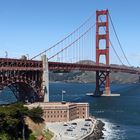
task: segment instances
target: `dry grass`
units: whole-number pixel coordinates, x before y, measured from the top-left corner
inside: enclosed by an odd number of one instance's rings
[[[38,139],[40,136],[40,139],[43,135],[44,136],[43,140],[51,140],[51,139],[53,136],[54,135],[51,131],[47,130],[44,132],[45,124],[46,123],[41,123],[37,124],[32,121],[28,116],[25,120],[27,125],[28,125],[30,130],[32,130],[34,137],[35,135]]]
[[[51,131],[47,130],[44,135],[46,139],[47,140],[51,140],[53,136],[54,135]]]
[[[45,127],[45,123],[41,123],[37,124],[33,122],[30,118],[27,117],[25,121],[27,122],[25,123],[29,126],[29,130],[30,128],[35,136],[39,136],[43,134],[43,130]]]

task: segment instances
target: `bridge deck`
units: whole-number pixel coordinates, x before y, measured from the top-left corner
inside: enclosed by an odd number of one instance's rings
[[[85,64],[71,63],[67,63],[53,62],[49,62],[49,70],[63,70],[61,71],[65,70],[67,71],[74,70],[89,71],[103,71],[118,72],[128,73],[135,74],[140,74],[140,71],[137,70],[132,68],[124,67],[107,66],[101,65],[95,65]]]
[[[140,74],[140,71],[137,70],[133,68],[125,67],[119,66],[121,67],[115,66],[96,65],[86,64],[71,63],[53,62],[48,62],[49,70],[52,71],[69,71],[73,70],[90,71],[105,71],[116,72],[120,72],[134,74]],[[42,61],[29,60],[17,59],[4,58],[0,58],[0,71],[17,71],[15,70],[22,71],[43,71]]]

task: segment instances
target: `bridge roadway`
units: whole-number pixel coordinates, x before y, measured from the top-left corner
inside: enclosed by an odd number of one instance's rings
[[[134,74],[139,74],[140,76],[140,71],[136,70],[135,68],[131,68],[123,66],[117,67],[119,66],[113,66],[97,65],[85,64],[71,63],[53,62],[48,62],[49,71],[69,71],[73,70],[88,71],[105,71],[116,72],[120,72]],[[42,61],[32,60],[15,59],[5,58],[0,58],[0,71],[43,71],[43,66]]]
[[[49,62],[49,70],[52,71],[58,70],[62,71],[60,70],[64,71],[63,70],[67,71],[74,70],[89,71],[105,71],[116,72],[120,72],[134,74],[140,74],[140,71],[137,70],[133,68],[123,67],[110,66],[98,65],[85,64],[71,63],[67,63],[53,62]]]

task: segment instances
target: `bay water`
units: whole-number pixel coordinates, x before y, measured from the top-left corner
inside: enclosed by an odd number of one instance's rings
[[[97,119],[101,119],[105,123],[105,127],[104,136],[105,140],[140,140],[140,84],[112,84],[111,87],[112,93],[117,93],[121,95],[118,97],[100,97],[96,98],[91,96],[87,96],[86,93],[88,93],[93,92],[95,88],[95,84],[71,83],[50,83],[50,101],[61,101],[62,99],[62,90],[63,90],[67,91],[64,94],[64,100],[70,102],[88,102],[90,106],[90,115],[94,115]],[[0,102],[1,104],[15,101],[16,100],[10,90],[6,89],[4,91],[0,92]]]

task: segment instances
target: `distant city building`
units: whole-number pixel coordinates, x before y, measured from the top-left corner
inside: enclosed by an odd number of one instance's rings
[[[47,122],[65,122],[73,120],[79,118],[88,118],[89,116],[89,104],[87,103],[78,103],[62,102],[43,102],[39,103],[35,103],[27,105],[28,108],[30,109],[34,107],[38,107],[38,106],[42,108],[44,112],[43,117],[46,123]]]

